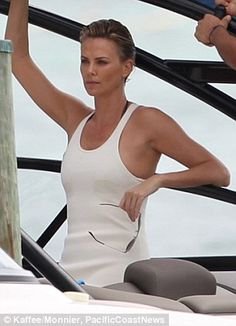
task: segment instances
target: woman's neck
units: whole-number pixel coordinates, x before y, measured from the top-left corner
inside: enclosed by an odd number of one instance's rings
[[[95,113],[93,116],[94,121],[98,124],[100,125],[104,125],[112,123],[115,123],[120,120],[123,115],[124,114],[128,107],[128,102],[125,96],[124,94],[124,96],[114,99],[116,98],[102,99],[95,99]]]

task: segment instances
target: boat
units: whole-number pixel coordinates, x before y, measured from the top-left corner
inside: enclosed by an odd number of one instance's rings
[[[22,243],[23,265],[26,270],[30,269],[37,278],[43,277],[55,287],[61,291],[73,291],[87,293],[96,300],[104,300],[140,303],[171,311],[187,312],[219,316],[227,314],[232,318],[236,318],[236,256],[197,256],[161,257],[142,262],[136,262],[127,268],[124,278],[124,283],[110,285],[104,288],[98,288],[87,285],[79,285],[47,254],[44,248],[66,220],[66,206],[64,206],[50,224],[46,228],[36,241],[22,229]],[[229,119],[236,120],[236,100],[226,93],[213,86],[214,83],[232,84],[236,82],[236,73],[222,62],[199,60],[173,60],[163,59],[138,47],[136,64],[139,69],[178,88],[219,111]],[[30,7],[29,19],[30,23],[69,39],[78,41],[78,36],[83,24],[36,7]],[[214,13],[214,1],[201,1],[179,0],[178,2],[170,0],[150,0],[141,2],[168,10],[197,21],[206,13]],[[171,190],[186,192],[197,196],[210,198],[215,201],[236,205],[236,191],[209,185],[193,188]],[[59,173],[61,165],[60,160],[24,157],[17,157],[18,170],[33,170]],[[7,15],[9,1],[1,0],[0,5],[0,12]],[[236,34],[236,23],[233,18],[229,28],[232,33]],[[151,274],[154,278],[150,284]]]

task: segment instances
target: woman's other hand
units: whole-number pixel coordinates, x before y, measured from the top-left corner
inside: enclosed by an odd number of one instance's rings
[[[158,190],[161,186],[161,176],[157,174],[154,175],[148,178],[139,184],[133,187],[126,192],[121,200],[120,204],[119,206],[126,211],[132,221],[134,221],[140,216],[140,212],[143,201],[151,194]]]

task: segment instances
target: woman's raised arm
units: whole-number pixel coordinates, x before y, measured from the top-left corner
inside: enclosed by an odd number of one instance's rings
[[[28,10],[29,0],[11,0],[5,37],[13,42],[14,51],[12,65],[14,74],[18,80],[38,106],[56,122],[67,131],[68,134],[71,134],[82,117],[90,111],[82,102],[67,94],[59,90],[53,85],[49,81],[39,69],[33,61],[29,53],[28,28]]]

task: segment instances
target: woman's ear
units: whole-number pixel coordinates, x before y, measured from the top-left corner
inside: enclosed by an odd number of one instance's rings
[[[134,63],[132,59],[129,59],[124,62],[123,71],[123,76],[125,79],[126,80],[132,71],[134,66]]]

